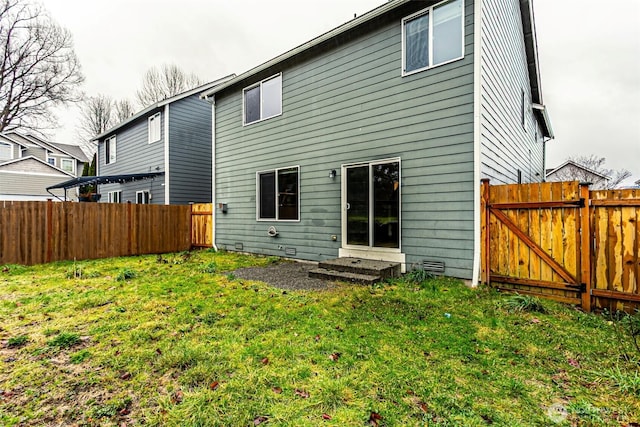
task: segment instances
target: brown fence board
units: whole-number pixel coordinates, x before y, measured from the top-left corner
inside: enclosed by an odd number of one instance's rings
[[[30,202],[1,202],[0,207],[0,222],[2,226],[0,238],[0,264],[19,264],[32,265],[51,261],[93,259],[129,255],[172,252],[187,250],[191,247],[191,210],[189,206],[170,206],[117,204]]]
[[[580,303],[585,310],[598,309],[623,310],[632,313],[640,304],[640,190],[589,191],[587,187],[574,182],[490,186],[487,181],[483,183],[482,219],[483,229],[483,280],[496,282],[495,287],[548,297],[559,301]]]
[[[193,204],[191,213],[192,215],[192,225],[191,232],[193,245],[199,247],[213,247],[213,219],[212,214],[213,208],[213,204]]]

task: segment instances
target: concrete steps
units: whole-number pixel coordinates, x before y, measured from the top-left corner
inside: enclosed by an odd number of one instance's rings
[[[337,259],[324,261],[319,263],[317,269],[309,271],[309,277],[337,281],[341,281],[364,284],[372,284],[388,278],[399,277],[401,274],[401,265],[397,263],[382,261],[369,260],[357,258],[339,258]]]

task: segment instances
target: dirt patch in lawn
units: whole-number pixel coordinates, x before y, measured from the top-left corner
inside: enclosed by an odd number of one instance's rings
[[[317,263],[289,262],[284,261],[264,267],[259,267],[243,268],[233,271],[233,275],[240,279],[260,281],[281,289],[290,290],[325,290],[330,289],[335,286],[334,282],[314,278],[310,278],[308,274],[310,270],[317,268]]]

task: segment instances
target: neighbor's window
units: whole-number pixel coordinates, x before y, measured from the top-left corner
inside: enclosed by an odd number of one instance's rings
[[[11,144],[0,142],[0,160],[8,160],[12,159],[12,152],[13,152]]]
[[[108,192],[108,202],[111,203],[121,203],[121,191],[111,191],[113,192]]]
[[[282,75],[280,74],[243,90],[244,118],[244,125],[267,119],[282,114]]]
[[[149,204],[150,200],[150,195],[149,191],[137,191],[136,194],[136,203],[139,204]]]
[[[116,162],[116,139],[115,135],[105,139],[105,164],[110,164]]]
[[[55,158],[51,157],[47,158],[48,165],[49,164],[55,166],[56,163]]]
[[[261,172],[257,172],[257,180],[258,220],[295,221],[299,220],[299,167],[294,167]]]
[[[464,28],[463,11],[464,7],[463,0],[451,0],[431,7],[402,20],[403,30],[403,74],[408,74],[419,71],[448,62],[459,59],[463,57],[463,44]]]
[[[74,173],[74,163],[73,159],[70,159],[64,158],[62,159],[61,160],[61,169],[65,171],[70,173]]]
[[[152,143],[161,140],[161,113],[157,113],[148,118],[148,143]]]

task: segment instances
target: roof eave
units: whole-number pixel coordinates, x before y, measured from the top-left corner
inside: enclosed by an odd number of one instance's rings
[[[555,139],[555,135],[552,127],[547,108],[543,105],[537,104],[533,104],[533,112],[541,126],[544,137],[551,139]]]
[[[155,103],[146,108],[92,139],[90,141],[97,141],[115,132],[133,122],[166,105],[209,89],[234,78],[236,74],[231,74],[222,78],[182,93]]]
[[[235,84],[285,61],[316,46],[372,20],[381,16],[412,0],[391,0],[386,3],[348,22],[280,55],[260,65],[249,70],[226,82],[202,93],[200,96],[203,99],[210,97],[223,90]]]

